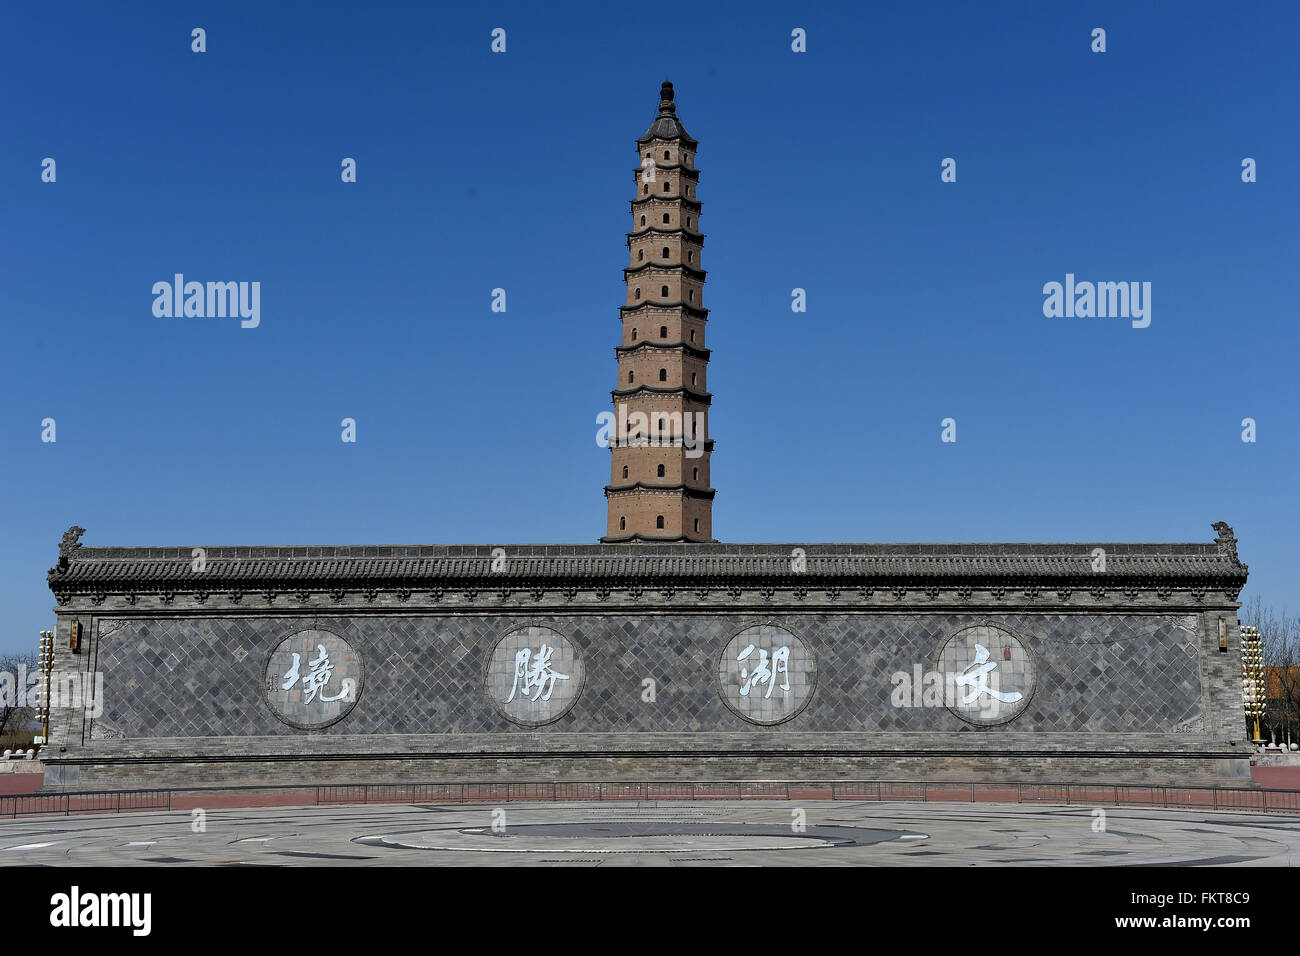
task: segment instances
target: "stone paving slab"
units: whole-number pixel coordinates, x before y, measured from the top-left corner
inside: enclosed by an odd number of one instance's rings
[[[1300,816],[1125,808],[1102,808],[1003,804],[972,805],[856,802],[718,801],[652,803],[365,806],[330,808],[210,809],[200,817],[191,812],[0,821],[0,865],[138,866],[149,865],[390,866],[394,865],[553,866],[638,865],[851,865],[1290,866],[1300,864]]]

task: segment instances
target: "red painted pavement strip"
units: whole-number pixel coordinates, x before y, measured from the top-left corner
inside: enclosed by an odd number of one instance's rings
[[[1252,777],[1259,786],[1271,789],[1277,789],[1300,790],[1300,767],[1271,767],[1253,766],[1252,771]]]
[[[35,792],[43,783],[43,773],[15,773],[7,772],[0,775],[0,795],[9,794],[23,794]]]
[[[1008,790],[998,790],[976,791],[976,802],[1011,803],[1016,802],[1017,794],[1015,789]]]

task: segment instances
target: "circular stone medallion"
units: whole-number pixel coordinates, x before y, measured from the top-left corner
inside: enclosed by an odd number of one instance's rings
[[[578,648],[562,634],[545,626],[525,626],[509,632],[498,641],[489,657],[485,679],[485,693],[496,709],[511,721],[526,726],[538,726],[558,720],[576,703],[584,682],[584,667]]]
[[[945,705],[957,716],[973,724],[988,725],[1009,721],[1024,711],[1033,695],[1036,677],[1035,663],[1028,650],[1011,631],[995,625],[981,624],[962,628],[951,635],[940,649],[936,661],[936,669],[945,679]]]
[[[725,704],[740,717],[754,724],[773,725],[791,719],[805,707],[811,698],[816,682],[816,656],[791,632],[777,625],[762,624],[747,627],[734,636],[723,650],[718,663],[718,690]]]
[[[267,703],[280,719],[297,729],[312,730],[328,726],[347,716],[359,698],[363,685],[363,667],[360,655],[347,641],[333,632],[317,629],[298,631],[285,639],[270,653],[265,670],[264,690]]]

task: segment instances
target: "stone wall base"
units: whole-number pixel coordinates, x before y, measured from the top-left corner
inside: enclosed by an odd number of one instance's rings
[[[1169,786],[1252,786],[1249,754],[989,754],[775,754],[712,753],[696,755],[637,754],[603,755],[544,754],[424,755],[339,755],[304,757],[234,756],[48,760],[42,792],[74,790],[399,783],[704,782],[835,781],[889,780],[910,782],[1093,783]]]
[[[19,774],[25,774],[42,773],[45,765],[39,760],[0,760],[0,773]]]

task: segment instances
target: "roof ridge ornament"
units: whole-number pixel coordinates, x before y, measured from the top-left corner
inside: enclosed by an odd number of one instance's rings
[[[1215,542],[1218,548],[1219,553],[1230,556],[1234,563],[1242,567],[1246,567],[1240,560],[1237,550],[1237,540],[1234,534],[1232,527],[1223,521],[1218,521],[1212,524],[1212,529],[1218,533]]]
[[[68,571],[73,553],[82,546],[79,539],[86,529],[75,525],[65,531],[62,536],[59,549],[59,556],[56,567],[48,569],[47,579]]]

